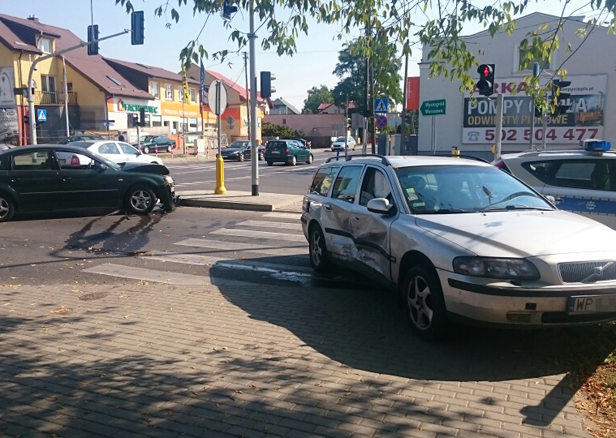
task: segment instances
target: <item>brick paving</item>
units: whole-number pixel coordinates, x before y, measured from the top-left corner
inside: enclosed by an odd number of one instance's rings
[[[462,328],[446,342],[431,345],[414,338],[393,297],[381,291],[328,290],[249,285],[184,288],[154,284],[100,285],[0,286],[0,436],[106,436],[305,437],[395,436],[416,437],[588,437],[583,420],[574,407],[575,387],[566,375],[570,370],[556,364],[558,355],[567,353],[567,340],[558,332],[511,332]]]

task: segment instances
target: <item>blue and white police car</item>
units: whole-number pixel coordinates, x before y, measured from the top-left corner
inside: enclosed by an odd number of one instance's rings
[[[598,140],[587,140],[582,142],[579,150],[554,150],[532,151],[503,155],[492,164],[510,173],[544,195],[554,197],[558,209],[579,213],[616,229],[616,153],[610,150],[611,146],[610,142]]]

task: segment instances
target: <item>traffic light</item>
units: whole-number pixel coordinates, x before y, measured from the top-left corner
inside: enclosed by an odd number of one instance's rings
[[[130,114],[131,125],[135,127],[138,126],[139,126],[139,115],[137,114]]]
[[[263,71],[260,73],[261,87],[261,97],[265,98],[269,98],[276,90],[272,87],[271,82],[276,79],[275,75],[271,74],[271,72],[267,71]]]
[[[230,4],[229,0],[225,0],[223,5],[223,9],[222,16],[224,20],[229,20],[231,19],[231,15],[236,13],[238,11],[238,7],[234,5]]]
[[[571,81],[565,81],[554,79],[552,82],[552,103],[553,109],[552,113],[554,116],[566,113],[571,107],[570,105],[560,103],[564,101],[567,102],[570,97],[570,93],[565,93],[561,92],[561,89],[571,86]]]
[[[98,40],[99,36],[98,25],[88,25],[88,38],[87,55],[97,55],[99,47],[97,42],[92,43],[92,41]]]
[[[139,125],[143,127],[144,126],[146,126],[146,117],[145,108],[140,108],[139,113]]]
[[[483,64],[478,67],[477,71],[479,74],[479,80],[476,85],[477,89],[479,90],[479,94],[486,96],[491,96],[494,92],[494,86],[495,64]]]
[[[131,45],[140,45],[144,44],[144,11],[133,11],[131,15]]]

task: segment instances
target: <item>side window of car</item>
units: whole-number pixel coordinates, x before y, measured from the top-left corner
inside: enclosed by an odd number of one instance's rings
[[[613,166],[610,166],[606,160],[591,159],[582,159],[578,160],[554,160],[543,162],[524,163],[523,166],[540,180],[548,184],[560,187],[589,190],[616,191],[616,176]]]
[[[353,203],[355,199],[358,184],[363,166],[345,166],[340,171],[334,183],[334,188],[331,197],[337,199],[341,199]]]
[[[339,167],[326,167],[318,170],[314,178],[310,188],[310,194],[317,194],[323,196],[327,196],[328,193],[334,179],[338,171]]]
[[[34,152],[29,152],[16,154],[12,156],[12,170],[17,171],[46,170],[52,170],[52,164],[50,151],[38,151]]]
[[[389,183],[385,175],[380,170],[373,167],[368,167],[366,171],[362,182],[360,194],[360,200],[359,205],[366,206],[371,199],[378,198],[385,198],[392,202],[392,191]]]
[[[99,146],[99,153],[104,154],[120,154],[120,152],[118,148],[115,143],[105,143]]]
[[[135,148],[128,144],[126,143],[120,142],[118,143],[124,154],[133,155],[137,154],[138,151]]]
[[[94,162],[91,158],[81,154],[70,152],[58,151],[57,155],[60,167],[63,170],[84,170],[89,169]]]

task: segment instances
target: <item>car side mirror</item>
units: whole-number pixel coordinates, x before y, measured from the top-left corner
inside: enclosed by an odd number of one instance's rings
[[[385,198],[375,198],[370,200],[367,204],[367,209],[371,212],[385,215],[389,215],[393,210],[393,205]]]

